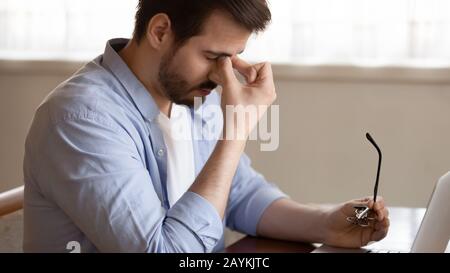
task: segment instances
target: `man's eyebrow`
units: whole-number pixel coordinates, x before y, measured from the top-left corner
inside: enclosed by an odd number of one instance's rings
[[[210,50],[205,50],[204,53],[205,53],[217,56],[218,57],[232,57],[233,55],[229,53],[223,52],[218,52]],[[245,50],[241,50],[238,54],[242,54],[244,51]]]

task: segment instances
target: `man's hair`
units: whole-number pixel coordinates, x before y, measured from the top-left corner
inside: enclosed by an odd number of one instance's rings
[[[171,27],[175,37],[175,44],[180,45],[187,41],[188,39],[201,33],[204,22],[213,11],[217,10],[224,11],[231,15],[234,20],[252,33],[264,30],[271,19],[271,13],[268,7],[266,0],[139,0],[135,21],[134,38],[138,43],[145,37],[148,25],[152,17],[160,13],[167,14],[171,21]]]

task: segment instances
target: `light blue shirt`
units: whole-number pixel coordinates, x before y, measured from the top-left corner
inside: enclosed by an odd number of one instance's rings
[[[238,166],[232,185],[225,216],[223,222],[213,205],[198,194],[188,191],[171,208],[168,201],[166,186],[167,160],[162,132],[157,123],[158,108],[150,94],[135,76],[117,53],[129,40],[115,39],[108,42],[104,54],[87,64],[69,79],[58,86],[44,101],[37,110],[27,137],[24,164],[25,195],[24,208],[24,252],[68,252],[68,243],[74,241],[80,244],[81,252],[210,252],[223,250],[224,226],[251,235],[255,235],[258,222],[265,209],[274,201],[285,196],[276,186],[268,182],[251,167],[249,157],[243,155]],[[216,144],[217,140],[193,140],[196,175],[200,172]],[[204,104],[219,103],[219,96],[213,91]],[[202,119],[203,124],[214,121]],[[193,120],[196,111],[191,110]]]

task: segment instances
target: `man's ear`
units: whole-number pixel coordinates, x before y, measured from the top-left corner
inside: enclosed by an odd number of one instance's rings
[[[172,37],[171,23],[170,19],[167,15],[163,13],[159,13],[152,17],[148,24],[147,28],[146,37],[150,45],[154,48],[158,50],[165,47],[163,45],[170,42],[170,40]]]

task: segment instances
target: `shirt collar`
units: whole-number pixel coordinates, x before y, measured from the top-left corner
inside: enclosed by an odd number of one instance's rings
[[[152,122],[156,120],[160,112],[159,108],[151,95],[146,88],[137,78],[120,56],[119,56],[118,51],[122,49],[129,41],[129,39],[116,38],[118,39],[112,39],[107,42],[103,56],[102,64],[109,69],[123,86],[144,118],[148,121]],[[190,108],[192,116],[200,114],[202,110],[206,105],[213,104],[220,105],[220,97],[216,92],[212,92],[206,99],[199,109]],[[202,123],[206,123],[205,117],[201,115],[200,116]]]
[[[160,111],[152,96],[141,82],[137,78],[119,55],[118,51],[124,47],[129,41],[128,39],[112,39],[107,42],[103,56],[102,64],[108,68],[121,83],[130,96],[136,106],[144,118],[149,121],[155,120],[160,112]]]

